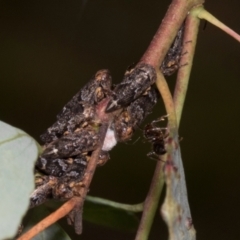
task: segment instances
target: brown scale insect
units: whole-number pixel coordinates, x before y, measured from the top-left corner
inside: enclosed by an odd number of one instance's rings
[[[116,137],[118,141],[123,142],[131,139],[132,136],[135,130],[140,127],[141,124],[146,117],[148,115],[151,113],[153,108],[157,102],[159,95],[157,91],[154,87],[150,87],[142,96],[133,102],[118,115],[116,115],[116,118],[114,122],[114,126]]]
[[[37,174],[35,177],[35,188],[36,188],[33,192],[30,197],[30,208],[37,206],[43,203],[52,198],[53,198],[52,191],[52,189],[56,186],[58,179],[58,178],[52,176],[48,176],[42,175]]]
[[[151,87],[151,85],[155,83],[156,79],[156,73],[154,68],[150,65],[144,63],[140,63],[142,64],[139,64],[134,68],[129,71],[127,71],[122,82],[117,85],[116,86],[113,91],[113,95],[106,108],[106,112],[112,112],[118,109],[120,109],[128,106],[137,99],[143,95],[145,91]]]
[[[81,175],[82,170],[86,168],[86,161],[87,153],[92,151],[96,149],[99,140],[98,133],[98,128],[91,125],[87,125],[86,127],[80,129],[76,129],[75,132],[64,135],[58,139],[46,145],[43,152],[38,159],[36,163],[36,168],[40,171],[48,175],[60,177],[72,173],[72,177],[79,177],[76,175]]]
[[[180,61],[183,54],[182,52],[183,46],[183,38],[184,34],[185,22],[184,22],[178,32],[177,35],[174,40],[172,45],[166,55],[160,67],[160,69],[162,72],[164,76],[169,76],[173,74],[181,67],[180,65]]]
[[[51,142],[63,136],[66,131],[71,133],[75,131],[79,126],[85,122],[89,122],[94,118],[95,112],[95,106],[103,99],[109,94],[111,93],[111,87],[112,79],[109,71],[104,69],[97,72],[94,76],[74,97],[64,106],[62,110],[57,116],[57,120],[52,126],[48,128],[46,132],[40,136],[41,140],[46,144]]]

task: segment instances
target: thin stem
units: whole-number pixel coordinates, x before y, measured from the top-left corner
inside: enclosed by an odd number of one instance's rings
[[[154,174],[152,180],[151,184],[150,189],[144,203],[144,209],[138,229],[137,234],[135,240],[147,240],[149,235],[154,218],[159,202],[159,200],[162,190],[164,184],[163,167],[163,161],[159,161],[156,166]]]
[[[202,7],[202,8],[197,9],[191,13],[193,14],[198,17],[198,18],[207,20],[207,21],[221,29],[229,35],[233,37],[235,39],[240,42],[240,35],[224,24],[211,14]]]
[[[184,38],[183,45],[184,43],[182,54],[183,54],[181,58],[180,65],[181,66],[178,72],[176,86],[175,85],[174,98],[174,103],[175,107],[178,126],[180,125],[180,122],[183,108],[185,100],[188,87],[189,80],[192,67],[193,59],[194,56],[197,39],[197,37],[200,21],[199,19],[195,17],[191,14],[189,14],[186,20],[185,25]]]
[[[168,126],[170,130],[175,132],[177,128],[177,121],[176,117],[175,108],[171,92],[170,91],[167,83],[162,73],[161,73],[159,69],[157,72],[157,79],[156,84],[159,91],[161,95],[168,115]]]
[[[89,189],[90,184],[94,175],[96,168],[103,144],[107,130],[108,126],[108,123],[103,123],[99,131],[99,145],[97,149],[93,152],[90,160],[88,164],[86,172],[83,181],[84,187],[80,188],[79,192],[79,196],[81,196],[80,201],[75,205],[75,209],[76,213],[75,215],[79,213],[79,209],[80,211],[83,207],[85,199]],[[75,231],[77,234],[81,234],[82,230],[81,228],[82,226],[77,221],[74,222],[75,226]],[[76,215],[75,218],[77,217]]]
[[[143,203],[136,204],[132,205],[128,204],[124,204],[109,200],[97,197],[89,196],[87,196],[86,199],[88,201],[94,203],[110,206],[114,208],[128,211],[135,212],[142,212],[143,208]]]
[[[176,35],[178,30],[182,24],[188,13],[194,6],[202,4],[205,0],[173,0],[162,22],[152,40],[148,48],[145,52],[140,61],[140,62],[144,62],[158,68],[161,64],[168,50]]]

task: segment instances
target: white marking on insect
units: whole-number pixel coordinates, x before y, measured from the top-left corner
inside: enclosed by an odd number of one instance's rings
[[[54,148],[53,149],[53,153],[55,153],[55,155],[58,151],[58,149]]]
[[[106,134],[103,145],[102,150],[105,151],[109,151],[117,144],[117,140],[116,139],[114,130],[109,127]]]

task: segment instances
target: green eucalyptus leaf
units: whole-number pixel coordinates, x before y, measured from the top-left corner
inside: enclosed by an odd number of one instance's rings
[[[115,229],[122,231],[127,231],[129,232],[136,231],[139,223],[139,220],[136,214],[132,212],[124,210],[121,210],[114,207],[103,204],[95,203],[87,201],[85,201],[83,209],[83,220],[86,221],[90,222],[94,224]],[[53,201],[49,201],[45,203],[45,206],[53,211],[60,207],[63,203],[61,202]],[[84,228],[84,222],[83,224],[83,230]]]
[[[89,222],[99,225],[112,228],[115,229],[125,231],[134,231],[136,230],[139,223],[139,221],[135,213],[127,211],[117,209],[113,207],[89,202],[85,202],[84,204],[83,219]]]
[[[43,231],[33,238],[31,239],[36,240],[71,240],[71,239],[67,234],[61,227],[58,223],[55,223]],[[40,206],[30,210],[24,222],[24,232],[25,232],[31,228],[39,222],[44,218],[48,216],[51,212],[43,205]],[[26,225],[25,223],[26,221]]]
[[[0,211],[0,239],[12,238],[16,233],[23,217],[27,210],[29,205],[29,197],[34,188],[34,173],[33,175],[34,164],[38,155],[38,145],[34,139],[21,130],[0,121],[0,194],[1,198]]]

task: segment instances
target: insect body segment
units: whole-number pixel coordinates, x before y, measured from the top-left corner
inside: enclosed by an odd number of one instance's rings
[[[74,158],[68,157],[70,158],[58,158],[51,160],[47,159],[42,156],[41,155],[38,161],[37,160],[36,166],[40,171],[45,173],[45,174],[58,177],[67,176],[71,176],[75,178],[81,178],[85,169],[87,165],[87,156],[86,156],[82,154],[82,155],[75,156]]]
[[[118,141],[125,141],[130,140],[134,132],[140,125],[146,117],[148,115],[151,113],[153,108],[157,102],[159,95],[157,91],[154,87],[150,87],[148,91],[146,91],[146,94],[142,96],[133,102],[126,108],[124,108],[120,115],[116,115],[116,118],[114,122],[114,126],[116,135]]]
[[[48,176],[36,176],[35,179],[35,188],[36,188],[33,192],[30,197],[30,208],[33,207],[37,206],[43,203],[48,199],[53,198],[52,195],[52,191],[53,187],[55,187],[57,183],[57,179],[56,177]]]
[[[156,81],[156,74],[155,70],[152,66],[143,63],[138,65],[130,71],[127,72],[124,77],[123,81],[115,87],[112,99],[108,104],[106,108],[106,112],[111,112],[121,108],[123,108],[129,105],[138,98],[142,96],[147,89]]]
[[[75,156],[85,152],[92,151],[96,148],[98,141],[98,136],[97,131],[92,129],[88,127],[75,132],[74,133],[65,135],[47,145],[42,155],[40,156],[50,159],[63,158]]]

